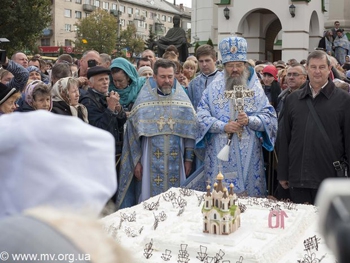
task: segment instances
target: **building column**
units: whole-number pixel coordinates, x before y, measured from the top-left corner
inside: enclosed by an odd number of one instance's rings
[[[309,36],[308,32],[304,31],[284,31],[282,34],[282,40],[283,44],[282,51],[282,60],[284,61],[288,61],[288,60],[293,58],[297,60],[299,63],[302,59],[306,59],[309,53]],[[295,39],[299,39],[296,42]]]

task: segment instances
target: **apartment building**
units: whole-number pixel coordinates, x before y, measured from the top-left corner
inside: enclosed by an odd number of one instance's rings
[[[52,0],[52,22],[51,26],[44,30],[39,43],[41,53],[50,56],[54,56],[58,54],[61,47],[65,53],[74,53],[74,44],[76,33],[76,29],[75,25],[79,20],[89,16],[96,8],[101,8],[118,18],[119,24],[116,24],[116,31],[119,25],[119,32],[126,29],[128,24],[135,24],[138,36],[145,40],[149,37],[149,28],[159,37],[164,36],[169,29],[173,27],[173,22],[172,20],[174,15],[180,15],[182,21],[181,26],[186,31],[191,28],[191,9],[181,5],[174,5],[164,0],[71,0]]]

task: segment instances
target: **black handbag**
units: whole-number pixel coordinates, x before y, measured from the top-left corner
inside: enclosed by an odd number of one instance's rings
[[[308,98],[306,102],[313,117],[321,133],[324,138],[330,152],[332,156],[332,159],[337,161],[333,161],[333,166],[335,169],[337,173],[337,177],[348,177],[348,172],[347,174],[348,168],[348,164],[346,160],[345,159],[341,161],[337,159],[333,146],[319,118],[310,99]]]

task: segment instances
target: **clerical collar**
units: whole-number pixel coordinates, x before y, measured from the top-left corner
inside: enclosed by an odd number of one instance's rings
[[[218,70],[216,68],[216,70],[208,75],[205,75],[203,72],[202,75],[207,78],[208,78],[215,75],[216,74]]]

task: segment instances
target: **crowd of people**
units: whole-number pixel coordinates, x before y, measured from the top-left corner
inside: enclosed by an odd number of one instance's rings
[[[86,51],[78,62],[66,53],[60,56],[51,68],[38,55],[29,60],[23,52],[17,52],[3,64],[0,74],[0,115],[22,114],[40,110],[71,117],[110,133],[114,140],[114,167],[119,188],[115,187],[110,200],[116,204],[116,209],[132,206],[172,187],[190,187],[204,191],[208,183],[213,184],[218,173],[223,173],[227,184],[233,183],[237,194],[253,196],[264,196],[271,194],[278,198],[289,198],[293,201],[313,203],[318,187],[324,178],[336,176],[347,169],[348,144],[347,131],[350,126],[347,105],[349,98],[350,56],[338,50],[337,38],[332,41],[335,57],[327,49],[314,51],[304,60],[299,62],[294,59],[286,61],[253,61],[247,57],[248,49],[246,40],[241,37],[230,37],[222,40],[218,46],[222,60],[218,61],[213,46],[203,44],[184,63],[180,63],[177,48],[170,45],[161,58],[157,58],[152,50],[145,50],[136,65],[121,57],[112,60],[110,56],[93,50]],[[313,105],[322,125],[313,115],[308,100]],[[331,138],[330,144],[319,143],[326,140],[325,134]],[[327,151],[331,144],[334,149],[334,155]],[[8,118],[1,117],[0,122]],[[339,39],[341,34],[336,30]]]
[[[38,206],[50,206],[56,209],[87,210],[95,217],[100,215],[107,202],[115,204],[113,211],[138,204],[173,187],[187,187],[198,190],[205,190],[208,184],[214,184],[218,173],[224,174],[227,186],[233,184],[236,194],[258,197],[273,195],[278,199],[288,199],[297,203],[314,203],[319,186],[326,177],[347,177],[350,148],[350,96],[349,92],[350,74],[350,55],[338,50],[345,47],[335,39],[329,42],[329,31],[324,38],[325,47],[312,51],[304,61],[256,61],[249,59],[247,41],[241,37],[229,37],[222,40],[218,46],[222,60],[218,62],[215,49],[209,45],[202,45],[184,63],[180,63],[176,47],[169,46],[161,58],[157,58],[152,50],[145,50],[136,65],[123,58],[112,59],[109,55],[92,50],[86,51],[78,62],[66,53],[60,56],[51,68],[38,55],[29,60],[23,52],[17,52],[3,63],[0,73],[0,196],[0,219],[12,216],[10,220],[0,220],[0,227],[6,235],[12,235],[11,224],[17,222],[33,236],[36,228],[54,239],[53,231],[68,231],[61,228],[66,216],[55,210],[36,210]],[[11,243],[2,238],[0,244],[7,245],[9,252],[18,247],[19,242]],[[48,221],[55,227],[43,229],[43,223]],[[29,208],[28,216],[19,215]],[[69,222],[82,222],[80,217]],[[61,244],[66,246],[66,240],[60,240]],[[112,245],[110,249],[121,249]],[[75,246],[66,248],[75,250]],[[339,39],[341,34],[336,30]]]

